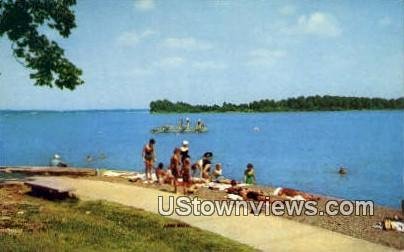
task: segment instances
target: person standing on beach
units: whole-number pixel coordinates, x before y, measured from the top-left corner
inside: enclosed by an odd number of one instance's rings
[[[185,195],[188,191],[188,187],[189,188],[192,182],[191,181],[191,162],[189,158],[186,158],[182,163],[182,173],[183,185],[184,193]]]
[[[175,148],[172,156],[170,160],[170,170],[173,177],[173,183],[172,183],[174,187],[174,192],[177,193],[177,187],[178,179],[180,175],[180,150],[179,148]]]
[[[183,165],[184,160],[188,158],[190,159],[189,150],[189,142],[186,140],[185,139],[182,143],[182,146],[180,148],[181,162]]]
[[[156,141],[154,139],[150,139],[148,144],[145,145],[142,152],[142,157],[145,163],[145,171],[146,181],[148,181],[152,179],[152,171],[154,163],[156,160],[155,149],[155,145]]]
[[[248,166],[247,167],[244,173],[244,182],[247,184],[255,184],[256,182],[256,180],[254,168],[252,164],[250,163],[246,165]]]

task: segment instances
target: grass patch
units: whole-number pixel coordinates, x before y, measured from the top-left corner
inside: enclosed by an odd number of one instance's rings
[[[187,226],[180,222],[141,210],[103,201],[87,202],[52,202],[27,196],[17,197],[0,188],[0,209],[3,217],[0,221],[0,243],[3,251],[69,251],[73,250],[88,251],[112,251],[116,250],[123,251],[247,251],[251,252],[252,248],[210,232]]]

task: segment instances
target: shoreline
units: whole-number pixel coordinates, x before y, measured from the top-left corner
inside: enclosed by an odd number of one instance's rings
[[[330,216],[326,215],[322,216],[318,215],[313,216],[299,215],[301,216],[291,215],[278,216],[283,218],[300,223],[314,226],[342,234],[399,249],[404,249],[404,237],[402,233],[391,231],[385,231],[373,228],[372,226],[386,217],[391,217],[398,216],[402,218],[403,216],[400,210],[386,207],[378,205],[374,205],[374,216],[357,216],[353,215],[347,216],[343,216],[339,214],[335,216]],[[144,183],[141,179],[131,182],[127,177],[119,176],[103,176],[102,173],[108,171],[116,173],[141,175],[142,173],[104,169],[100,169],[98,175],[92,176],[71,176],[65,175],[60,177],[82,178],[91,181],[101,181],[110,182],[116,184],[123,184],[152,189],[156,191],[172,192],[171,186],[166,184],[161,185],[154,183]],[[194,192],[190,197],[197,197],[203,200],[228,200],[224,197],[228,194],[222,191],[213,190],[203,187]],[[318,210],[323,212],[326,201],[336,197],[314,194],[320,198],[318,206]],[[274,187],[259,185],[253,185],[252,188],[261,190],[270,195],[274,192]],[[16,180],[23,180],[32,176],[27,175]],[[0,178],[1,176],[1,170],[5,168],[0,166]],[[179,192],[183,191],[179,188]]]
[[[214,111],[208,112],[210,111],[204,112],[179,112],[175,111],[171,112],[154,112],[148,111],[152,115],[161,115],[182,114],[254,114],[285,113],[317,113],[322,112],[326,113],[335,112],[335,113],[342,112],[393,112],[400,111],[404,112],[404,109],[354,109],[350,110],[290,110],[268,111],[234,111]]]
[[[63,171],[67,170],[87,170],[82,174],[88,174],[91,176],[99,177],[103,177],[101,173],[110,171],[113,172],[125,174],[126,173],[136,173],[140,175],[144,175],[144,172],[137,170],[126,170],[106,168],[100,168],[78,167],[69,167],[63,168],[44,166],[34,166],[24,165],[22,166],[0,166],[0,181],[1,183],[2,174],[10,174],[9,172],[5,172],[6,169],[16,169],[15,174],[23,174],[25,173],[27,177],[36,175],[36,172],[32,172],[28,170],[38,171],[43,170],[47,173],[47,169],[54,168],[61,171],[53,172],[52,176],[60,173],[60,176],[70,176]],[[342,200],[356,201],[352,199],[342,198],[338,196],[319,193],[314,193],[310,191],[305,191],[303,192],[309,193],[316,196],[330,200],[344,201]],[[272,191],[278,187],[287,187],[283,186],[276,186],[265,184],[254,184],[253,187],[264,191],[272,190]],[[392,211],[401,211],[400,207],[396,208],[389,206],[374,203],[374,207],[375,206],[391,210]],[[296,190],[303,191],[300,188],[291,188]],[[94,171],[94,175],[90,175],[92,170]],[[71,174],[72,177],[78,174]],[[116,176],[116,178],[121,178],[123,177]],[[23,172],[26,168],[27,172]],[[115,178],[113,177],[107,177],[110,178]]]
[[[335,232],[352,237],[361,239],[393,248],[400,249],[404,249],[404,235],[398,232],[381,230],[371,227],[376,223],[381,221],[386,217],[391,217],[398,216],[404,218],[400,210],[386,207],[374,204],[374,216],[354,216],[356,215],[343,216],[339,214],[335,216],[323,215],[325,216],[316,215],[312,216],[300,215],[289,215],[277,216],[283,218],[296,222],[321,228]],[[142,187],[170,193],[172,189],[170,185],[159,185],[155,183],[150,184],[146,184],[139,180],[135,182],[131,182],[124,178],[120,177],[110,177],[99,176],[88,178],[91,180],[98,180],[115,183],[120,183]],[[194,193],[188,196],[193,197],[197,197],[202,200],[225,200],[226,193],[222,191],[217,191],[202,187]],[[326,201],[337,198],[314,194],[321,197],[318,206],[318,211],[324,211]],[[272,193],[275,188],[267,186],[261,186],[255,185],[251,188],[262,190],[266,193]]]
[[[40,109],[36,110],[27,110],[23,109],[19,110],[0,109],[0,113],[54,113],[74,113],[97,112],[147,112],[152,115],[182,114],[256,114],[279,113],[287,113],[310,112],[314,113],[319,112],[387,112],[404,111],[404,109],[400,108],[396,109],[355,109],[333,110],[285,110],[263,111],[216,111],[194,112],[191,111],[187,112],[183,112],[171,111],[169,112],[165,111],[153,112],[146,108],[144,109],[89,109],[67,110],[44,110]]]

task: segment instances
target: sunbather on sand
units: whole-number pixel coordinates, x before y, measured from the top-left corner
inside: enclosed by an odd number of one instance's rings
[[[303,192],[288,188],[282,188],[280,187],[275,189],[274,194],[276,196],[285,197],[292,200],[313,200],[317,201],[321,198],[314,196],[314,195]]]
[[[267,201],[269,198],[263,191],[255,189],[238,186],[236,181],[232,179],[231,183],[231,187],[227,189],[226,188],[227,193],[234,194],[241,196],[243,199],[244,200],[265,201]]]

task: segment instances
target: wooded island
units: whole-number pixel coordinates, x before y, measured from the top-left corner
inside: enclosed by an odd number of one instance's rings
[[[150,113],[190,113],[213,112],[270,112],[293,111],[332,111],[355,110],[383,110],[404,109],[404,96],[397,99],[372,98],[360,97],[324,96],[320,96],[310,96],[306,97],[302,96],[295,98],[291,98],[279,100],[265,99],[248,103],[236,104],[224,102],[221,106],[216,104],[214,105],[193,105],[183,102],[172,102],[166,99],[153,101],[150,104]]]

